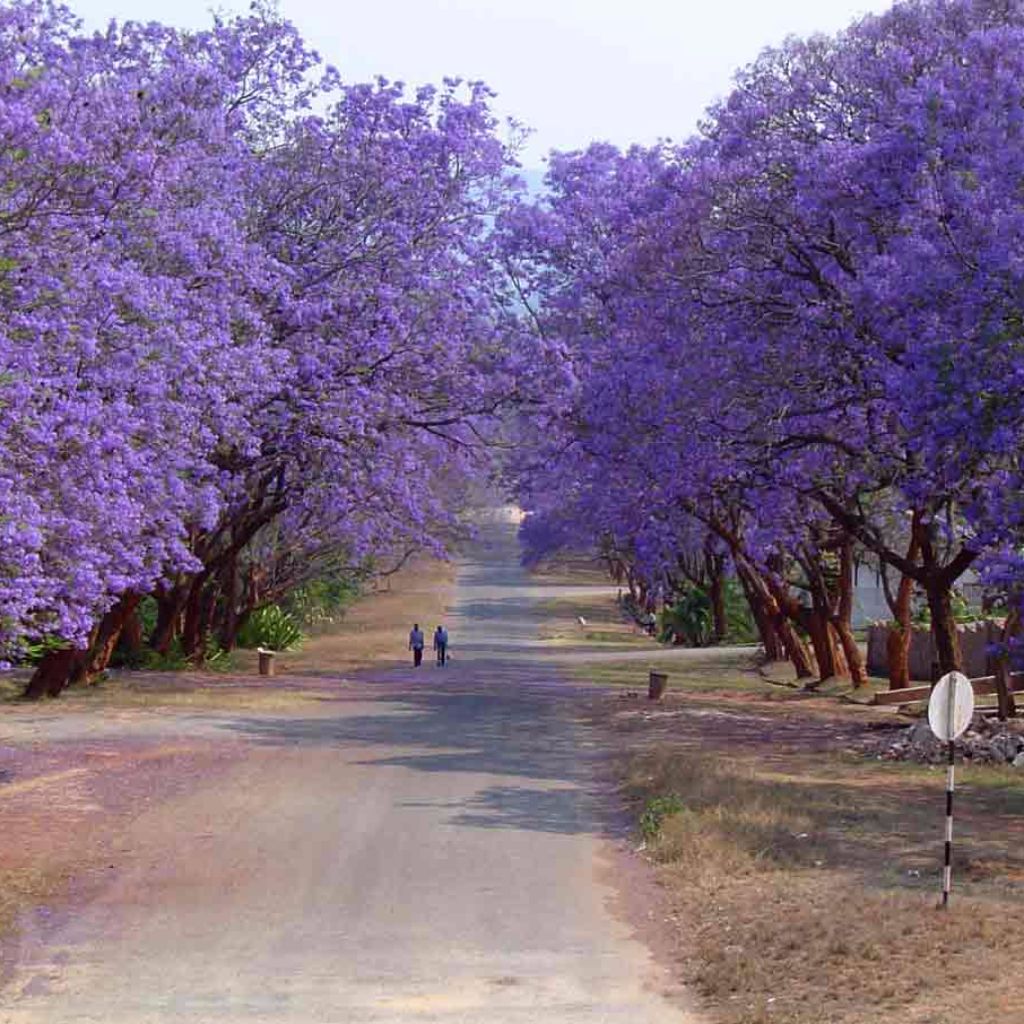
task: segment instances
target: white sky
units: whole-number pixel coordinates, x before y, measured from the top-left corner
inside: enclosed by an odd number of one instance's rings
[[[549,149],[577,149],[598,138],[623,146],[633,142],[648,144],[667,136],[680,141],[692,133],[705,107],[727,92],[733,71],[788,35],[839,30],[860,14],[887,9],[890,0],[661,0],[335,0],[280,0],[280,8],[327,61],[338,66],[347,80],[364,80],[378,74],[413,84],[438,81],[444,75],[486,80],[499,94],[498,109],[535,130],[522,159],[527,167],[539,167]],[[173,0],[66,0],[90,27],[101,27],[109,18],[164,21],[188,27],[205,25],[210,7],[242,12],[249,7],[245,0]]]

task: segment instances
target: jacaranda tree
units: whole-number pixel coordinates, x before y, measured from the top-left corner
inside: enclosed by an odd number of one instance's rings
[[[518,476],[525,503],[540,517],[572,515],[592,539],[635,537],[638,531],[679,529],[681,553],[693,548],[692,531],[675,526],[681,514],[695,519],[725,546],[761,620],[773,620],[801,675],[808,669],[800,635],[786,635],[786,620],[811,641],[820,676],[839,671],[863,678],[850,626],[853,563],[865,558],[903,580],[892,592],[904,642],[909,634],[909,595],[916,586],[927,600],[943,671],[960,663],[952,611],[952,587],[968,568],[988,561],[1006,585],[1020,561],[1019,457],[1024,411],[1021,395],[1021,191],[1024,13],[1020,4],[963,1],[904,3],[882,17],[864,19],[837,37],[788,42],[738,74],[736,91],[710,112],[700,137],[682,146],[621,154],[603,146],[553,163],[548,198],[506,220],[507,244],[538,329],[563,341],[576,376],[553,409],[550,424],[530,444],[539,458],[522,457]],[[666,546],[630,542],[644,572],[654,579],[672,559]]]
[[[2,537],[0,641],[10,658],[32,642],[50,646],[28,688],[34,697],[100,670],[147,596],[156,600],[157,618],[149,643],[165,652],[174,644],[199,661],[212,637],[229,646],[252,608],[307,578],[302,564],[363,565],[425,546],[440,550],[455,518],[461,478],[481,470],[475,452],[538,374],[540,346],[522,328],[488,233],[515,191],[513,152],[501,138],[485,86],[452,81],[411,93],[386,82],[343,85],[289,25],[262,7],[197,34],[129,23],[87,36],[59,5],[20,1],[0,11],[0,150],[5,184],[0,200],[0,431],[0,531]]]

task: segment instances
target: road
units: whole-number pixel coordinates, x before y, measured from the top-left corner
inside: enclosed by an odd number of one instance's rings
[[[276,1022],[280,1024],[527,1024],[678,1024],[692,1019],[659,992],[663,979],[648,952],[613,911],[615,893],[607,881],[616,861],[596,774],[597,742],[572,715],[571,693],[536,641],[537,601],[553,591],[532,584],[519,567],[512,524],[496,521],[484,526],[474,553],[461,564],[451,631],[454,660],[448,669],[401,667],[359,681],[356,693],[298,712],[159,716],[159,729],[202,730],[247,750],[214,784],[194,788],[137,816],[124,839],[125,861],[106,888],[32,944],[2,997],[4,1024]]]

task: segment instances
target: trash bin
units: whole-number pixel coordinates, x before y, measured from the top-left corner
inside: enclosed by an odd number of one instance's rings
[[[262,676],[274,676],[274,665],[273,661],[275,652],[270,650],[258,649],[259,663],[259,674]]]
[[[654,700],[660,700],[666,688],[668,680],[668,674],[651,671],[649,673],[649,699]]]

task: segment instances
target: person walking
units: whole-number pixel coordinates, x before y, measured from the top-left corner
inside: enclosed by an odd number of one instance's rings
[[[436,653],[437,659],[437,665],[441,667],[445,666],[447,659],[448,634],[447,631],[442,625],[438,625],[433,636],[433,648]]]
[[[424,647],[424,635],[417,622],[415,623],[409,635],[409,648],[413,654],[413,664],[415,668],[421,666]]]

